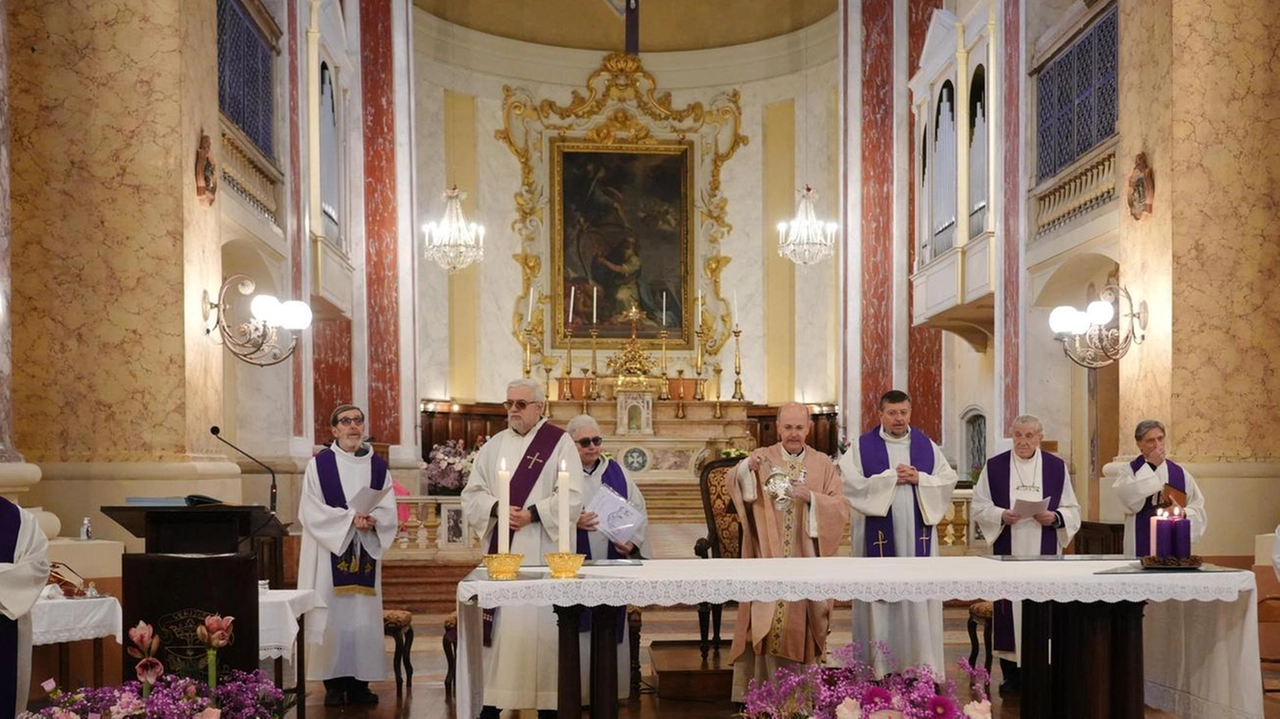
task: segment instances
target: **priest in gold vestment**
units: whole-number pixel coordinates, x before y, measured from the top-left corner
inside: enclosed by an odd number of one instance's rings
[[[790,402],[779,409],[777,424],[780,442],[772,446],[755,450],[737,466],[736,481],[730,483],[731,497],[743,524],[742,557],[795,558],[836,555],[851,510],[842,493],[842,482],[831,459],[805,443],[813,423],[805,405]],[[778,667],[794,663],[814,663],[824,655],[831,601],[779,601],[775,602],[741,602],[730,657],[734,667],[733,700],[740,701],[750,679],[768,679]]]

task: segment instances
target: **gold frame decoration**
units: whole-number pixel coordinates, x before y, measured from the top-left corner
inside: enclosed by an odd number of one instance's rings
[[[510,228],[520,239],[520,251],[512,256],[524,273],[523,293],[512,300],[512,336],[539,362],[547,346],[561,344],[565,313],[557,312],[555,321],[544,322],[542,306],[550,294],[555,299],[556,277],[542,280],[539,259],[545,257],[555,273],[564,265],[552,261],[553,228],[547,226],[552,139],[597,146],[603,152],[640,147],[658,148],[689,143],[691,186],[688,193],[689,293],[702,292],[704,328],[700,341],[703,352],[714,357],[730,338],[729,307],[720,290],[720,273],[731,259],[722,253],[720,243],[733,229],[728,220],[728,201],[721,189],[721,172],[725,163],[750,140],[742,133],[742,113],[737,90],[719,93],[706,102],[692,102],[682,107],[674,106],[670,92],[660,90],[637,56],[617,53],[606,55],[581,88],[573,90],[566,105],[550,99],[536,99],[527,89],[504,86],[503,127],[495,132],[495,138],[504,143],[520,164],[520,185],[514,195],[516,217]],[[525,312],[535,288],[550,290],[534,298],[532,324],[535,331],[526,333]],[[557,298],[548,303],[554,308],[564,309],[564,298]],[[685,323],[695,327],[694,309]],[[684,306],[693,309],[692,298],[684,298]]]

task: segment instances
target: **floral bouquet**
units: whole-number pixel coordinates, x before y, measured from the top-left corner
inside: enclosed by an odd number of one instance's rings
[[[465,449],[463,441],[459,439],[446,441],[432,447],[427,460],[422,466],[428,494],[437,495],[458,495],[465,486],[469,476],[473,459]]]
[[[747,456],[748,452],[743,449],[732,447],[728,448],[721,449],[721,458],[742,458]]]
[[[912,667],[877,678],[873,665],[859,658],[862,654],[857,645],[850,645],[830,652],[830,666],[796,665],[782,668],[766,682],[751,682],[745,695],[742,716],[751,719],[991,719],[991,708],[983,690],[987,681],[985,669],[974,669],[961,659],[961,666],[972,679],[977,699],[962,707],[957,698],[954,683],[928,666]],[[877,651],[888,658],[888,652],[882,643],[876,643]]]

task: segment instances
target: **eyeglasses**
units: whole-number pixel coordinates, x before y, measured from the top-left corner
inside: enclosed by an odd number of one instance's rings
[[[515,400],[507,400],[502,403],[504,408],[508,411],[512,410],[513,408],[517,411],[522,411],[532,404],[539,404],[535,401],[529,401],[521,399]]]
[[[350,426],[354,425],[359,426],[363,425],[365,421],[364,417],[342,417],[337,420],[337,424],[344,426]]]
[[[603,443],[603,438],[599,436],[593,437],[585,437],[575,441],[581,448],[587,448],[593,445],[599,446]]]

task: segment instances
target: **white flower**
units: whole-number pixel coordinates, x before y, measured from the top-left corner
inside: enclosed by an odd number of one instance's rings
[[[846,698],[836,707],[835,714],[835,719],[861,719],[862,710],[858,701],[851,698]]]
[[[963,714],[968,719],[992,719],[992,708],[989,700],[984,700],[980,701],[972,701],[963,707]]]

